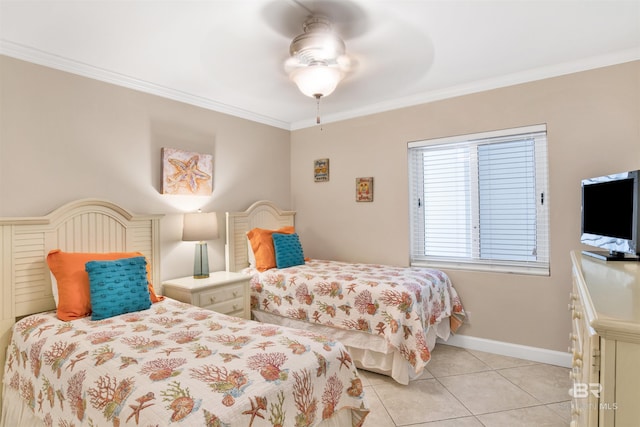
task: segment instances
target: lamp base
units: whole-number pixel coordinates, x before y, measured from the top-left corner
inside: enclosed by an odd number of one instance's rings
[[[196,243],[195,249],[194,264],[194,271],[193,278],[198,279],[209,278],[208,254],[207,243],[205,242]]]

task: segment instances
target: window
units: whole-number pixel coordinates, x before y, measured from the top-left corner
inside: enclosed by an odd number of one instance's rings
[[[546,125],[528,127],[409,143],[410,203],[411,225],[411,265],[426,265],[549,275],[549,258]]]

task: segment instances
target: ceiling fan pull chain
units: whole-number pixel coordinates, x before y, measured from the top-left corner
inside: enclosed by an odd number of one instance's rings
[[[321,95],[315,95],[317,104],[317,112],[316,123],[319,124],[320,124],[320,101]]]

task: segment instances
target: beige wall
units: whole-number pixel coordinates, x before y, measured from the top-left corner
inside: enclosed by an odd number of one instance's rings
[[[480,272],[448,271],[466,307],[472,314],[470,323],[460,331],[465,335],[566,352],[570,327],[567,305],[571,283],[568,251],[580,247],[580,180],[587,177],[640,168],[640,62],[631,63],[470,95],[292,132],[291,149],[292,207],[297,210],[297,226],[306,255],[311,257],[407,265],[409,254],[407,142],[417,140],[544,123],[548,130],[551,232],[551,277],[541,277]],[[374,203],[355,203],[355,177],[374,176]],[[330,182],[314,183],[312,169],[313,161],[320,158],[330,158]]]
[[[103,198],[119,204],[134,212],[166,214],[161,223],[162,278],[171,278],[193,274],[194,242],[181,242],[181,213],[201,208],[205,211],[218,211],[221,238],[209,243],[210,267],[224,270],[224,211],[244,209],[257,199],[268,198],[285,207],[289,207],[290,165],[289,132],[284,130],[47,68],[0,55],[0,216],[37,216],[45,214],[63,204],[79,198]],[[160,195],[161,147],[170,147],[214,155],[214,191],[210,197]]]
[[[220,211],[221,239],[210,243],[210,265],[217,270],[224,268],[224,211],[244,209],[256,199],[271,199],[284,208],[297,208],[297,227],[307,256],[406,265],[408,261],[407,159],[406,146],[408,141],[542,123],[548,126],[550,169],[551,234],[551,277],[448,271],[473,318],[462,334],[566,352],[570,324],[566,308],[570,283],[568,251],[579,246],[580,178],[630,169],[640,169],[640,61],[442,101],[291,132],[0,56],[0,216],[39,216],[69,201],[86,197],[105,198],[140,213],[162,213],[162,278],[191,275],[193,245],[180,240],[180,213],[201,207],[206,211]],[[160,147],[180,148],[214,155],[214,191],[211,197],[166,196],[160,194]],[[355,203],[355,177],[374,176],[374,203]],[[313,160],[327,157],[331,159],[329,183],[313,183]]]

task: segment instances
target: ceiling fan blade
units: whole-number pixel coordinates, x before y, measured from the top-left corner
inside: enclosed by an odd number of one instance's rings
[[[365,10],[353,1],[345,0],[275,0],[268,3],[262,10],[262,15],[266,23],[277,33],[287,37],[293,37],[301,33],[301,25],[310,15],[321,15],[330,19],[334,25],[336,30],[343,39],[355,38],[367,32],[370,27],[370,21]]]
[[[367,14],[362,7],[353,1],[323,0],[295,0],[295,2],[302,5],[312,12],[312,14],[316,14],[325,16],[331,20],[336,31],[342,38],[346,40],[360,36],[366,33],[370,28],[370,22]]]
[[[284,69],[287,74],[288,74],[295,69],[302,66],[306,66],[306,64],[301,63],[298,58],[293,57],[289,57],[285,60],[284,65]]]
[[[262,9],[261,14],[266,24],[277,33],[288,38],[291,38],[301,32],[301,23],[305,20],[308,15],[307,11],[291,1],[275,0],[266,4]]]
[[[351,70],[355,66],[357,61],[353,58],[348,55],[340,55],[336,60],[338,66],[343,72],[347,72]]]

